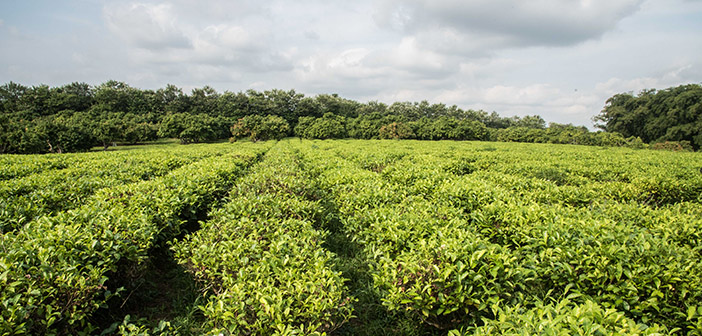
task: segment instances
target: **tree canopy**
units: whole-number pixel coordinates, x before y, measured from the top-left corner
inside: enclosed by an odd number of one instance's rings
[[[0,86],[0,153],[38,153],[84,151],[96,146],[108,147],[117,143],[134,144],[163,137],[179,139],[183,143],[203,142],[229,138],[235,141],[247,137],[254,141],[294,136],[319,139],[348,138],[368,139],[479,140],[563,143],[607,146],[612,145],[640,146],[644,142],[684,142],[679,145],[673,144],[659,148],[700,148],[702,144],[702,86],[693,84],[661,90],[645,90],[636,96],[628,93],[618,94],[608,99],[602,112],[594,118],[605,132],[591,132],[583,126],[549,124],[539,115],[503,117],[497,113],[480,110],[464,110],[454,105],[432,104],[426,101],[385,103],[374,101],[360,103],[331,93],[308,97],[295,91],[274,89],[265,91],[219,92],[208,86],[193,89],[188,93],[172,84],[157,90],[144,90],[132,87],[125,83],[111,80],[96,86],[76,82],[57,87],[42,85],[28,87],[12,82]]]
[[[646,143],[658,143],[667,141],[688,142],[696,149],[700,149],[702,145],[702,85],[696,84],[688,84],[661,90],[654,89],[641,91],[638,95],[627,93],[617,94],[607,100],[604,109],[594,118],[598,127],[608,132],[616,132],[621,134],[625,137],[639,137]]]

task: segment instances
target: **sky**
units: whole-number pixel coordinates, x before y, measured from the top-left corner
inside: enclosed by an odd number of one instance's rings
[[[548,122],[569,123],[593,128],[592,117],[598,114],[612,95],[626,92],[637,93],[645,89],[662,89],[683,84],[702,83],[702,0],[345,0],[231,0],[204,0],[122,1],[98,0],[1,0],[0,5],[0,85],[11,81],[29,86],[43,84],[57,86],[80,81],[95,85],[114,79],[142,89],[159,89],[171,83],[187,91],[208,85],[219,91],[291,89],[309,96],[331,92],[361,102],[428,101],[511,116],[540,115]]]

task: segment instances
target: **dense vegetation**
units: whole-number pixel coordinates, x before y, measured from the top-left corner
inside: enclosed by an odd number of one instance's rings
[[[328,94],[307,97],[294,91],[273,90],[219,93],[210,87],[196,88],[189,95],[172,85],[154,91],[134,88],[122,82],[110,81],[94,87],[82,82],[57,87],[41,86],[26,87],[12,82],[0,86],[0,153],[55,153],[84,151],[96,146],[108,147],[117,143],[135,144],[160,138],[177,138],[183,143],[208,142],[231,137],[232,141],[247,137],[255,141],[293,136],[310,139],[350,138],[361,139],[478,140],[642,147],[649,142],[677,141],[661,147],[673,149],[699,149],[702,97],[698,84],[660,91],[645,91],[639,98],[624,94],[612,97],[598,119],[605,122],[604,128],[608,132],[589,132],[586,127],[552,123],[548,124],[539,116],[502,118],[495,112],[490,113],[425,102],[399,102],[388,105],[374,101],[363,103]]]
[[[634,149],[511,143],[373,140],[285,140],[185,146],[163,145],[118,152],[31,156],[1,155],[0,176],[4,183],[3,230],[0,234],[0,334],[146,334],[321,335],[498,335],[503,334],[702,335],[702,156],[698,153],[655,152]],[[84,175],[75,185],[63,176],[79,176]],[[187,296],[179,286],[194,288]]]
[[[609,132],[617,132],[626,137],[632,136],[639,137],[645,142],[663,142],[670,141],[681,142],[683,146],[691,146],[699,150],[702,146],[702,85],[696,84],[690,84],[662,90],[645,90],[636,95],[628,93],[618,94],[608,99],[602,113],[596,116],[595,120],[601,122],[600,127]]]

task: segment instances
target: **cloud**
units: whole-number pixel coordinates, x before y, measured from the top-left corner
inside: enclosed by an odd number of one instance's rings
[[[125,40],[131,45],[150,50],[160,50],[172,48],[191,48],[190,40],[186,37],[173,12],[171,4],[160,4],[156,5],[143,3],[137,3],[125,4],[119,3],[112,5],[106,5],[103,12],[107,26],[111,31]]]
[[[624,93],[628,92],[633,94],[637,94],[644,89],[661,89],[675,86],[687,83],[700,83],[700,74],[702,74],[702,68],[701,64],[688,64],[670,69],[653,77],[638,77],[626,79],[614,77],[595,85],[595,91],[603,95],[611,96],[618,93]]]
[[[433,42],[436,49],[445,51],[454,50],[460,53],[469,53],[487,49],[530,46],[566,46],[597,38],[614,28],[619,21],[637,11],[644,0],[621,0],[607,1],[587,0],[573,1],[551,0],[522,1],[500,0],[474,0],[470,1],[458,0],[412,0],[408,1],[386,0],[379,5],[375,17],[378,24],[382,27],[389,28]]]
[[[287,71],[292,69],[290,57],[284,51],[276,50],[270,30],[264,23],[248,24],[252,21],[261,21],[261,15],[264,11],[252,3],[241,10],[234,10],[241,2],[214,1],[206,6],[194,6],[192,2],[180,1],[173,4],[161,4],[139,3],[108,5],[104,6],[104,16],[108,29],[128,43],[130,59],[137,64],[148,64],[155,65],[157,69],[169,69],[163,74],[171,73],[169,64],[179,66],[187,71],[192,71],[192,77],[199,80],[203,73],[212,74],[219,72],[214,78],[223,79],[240,77],[236,73],[251,72]],[[205,19],[205,15],[212,15],[212,19]]]
[[[326,89],[335,92],[343,88],[353,88],[359,86],[355,89],[362,87],[366,90],[374,91],[376,88],[369,84],[372,81],[387,74],[386,70],[375,66],[373,60],[374,56],[371,50],[366,48],[350,48],[335,52],[331,51],[316,53],[308,56],[299,61],[294,71],[296,80],[313,90],[322,90]],[[361,83],[367,84],[361,87]]]
[[[250,18],[270,18],[271,14],[269,7],[269,3],[256,0],[207,0],[203,1],[181,0],[171,0],[170,2],[173,6],[173,11],[178,15],[182,17],[188,17],[190,20],[198,22],[206,22],[210,24],[230,23],[244,21]]]
[[[317,41],[318,40],[320,39],[320,35],[315,31],[311,30],[308,30],[304,32],[304,36],[308,39]]]
[[[459,65],[457,60],[435,52],[424,47],[418,39],[413,37],[406,37],[388,53],[384,60],[384,64],[393,64],[396,68],[401,69],[417,77],[426,77],[431,78],[444,77],[459,70]]]

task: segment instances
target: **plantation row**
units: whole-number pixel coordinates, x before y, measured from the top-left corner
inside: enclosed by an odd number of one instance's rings
[[[346,220],[343,226],[349,235],[363,246],[373,272],[374,284],[385,296],[382,300],[391,309],[415,311],[418,318],[438,327],[450,328],[503,318],[501,309],[515,305],[532,306],[557,298],[570,298],[574,303],[588,304],[593,301],[605,308],[618,310],[637,322],[700,331],[698,303],[702,301],[702,265],[699,261],[700,243],[702,178],[699,156],[643,158],[644,152],[629,151],[597,153],[590,158],[584,149],[514,145],[506,152],[495,151],[493,146],[457,144],[453,150],[430,144],[417,143],[384,151],[373,151],[353,143],[336,144],[328,149],[336,154],[319,157],[320,164],[340,167],[330,171],[329,187],[339,190],[337,203]],[[623,154],[639,164],[638,168],[614,166],[608,162],[617,154]],[[671,168],[652,176],[647,175],[664,164]],[[595,175],[591,167],[601,167],[604,173]],[[487,152],[465,157],[483,149]]]
[[[212,334],[224,332],[236,335],[306,334],[331,331],[350,318],[352,310],[341,273],[331,269],[333,255],[322,247],[326,237],[322,227],[327,224],[326,211],[320,201],[323,195],[310,173],[296,153],[282,146],[277,146],[268,153],[268,157],[247,176],[241,179],[229,195],[230,201],[211,215],[211,219],[197,233],[175,246],[176,257],[189,268],[196,277],[211,286],[212,295],[203,309]]]
[[[119,290],[108,285],[137,275],[151,248],[181,234],[184,224],[196,221],[231,187],[237,177],[259,158],[270,145],[240,145],[235,149],[228,147],[225,154],[216,149],[220,154],[174,170],[164,176],[140,183],[124,184],[100,190],[81,207],[49,216],[39,217],[15,231],[4,233],[0,240],[0,301],[1,305],[0,334],[96,333],[95,327],[91,322],[91,314],[103,307]]]
[[[83,168],[86,179],[115,176],[97,187],[62,190],[84,190],[79,202],[36,212],[4,232],[0,241],[1,334],[100,333],[95,315],[125,293],[117,288],[141,274],[155,247],[170,245],[174,257],[200,285],[204,297],[198,304],[203,323],[197,330],[158,329],[164,333],[256,335],[334,334],[457,335],[541,334],[700,335],[702,331],[702,156],[696,153],[675,153],[619,148],[463,142],[375,141],[287,141],[274,143],[243,143],[203,146],[177,152],[124,153],[119,173],[98,173],[116,169],[96,155],[94,164],[77,165],[52,156],[31,165],[37,172],[20,173],[4,182],[20,185],[22,180]],[[131,326],[118,332],[148,333],[150,326]],[[172,162],[158,171],[158,162]]]
[[[50,156],[46,161],[40,161],[37,156],[3,156],[5,164],[0,175],[15,177],[0,182],[0,232],[11,231],[20,227],[37,217],[75,208],[100,189],[147,180],[163,175],[174,169],[209,157],[222,155],[232,149],[228,146],[218,145],[199,146],[196,148],[174,148],[168,151],[142,150],[135,150],[111,153],[69,154],[65,156]]]

